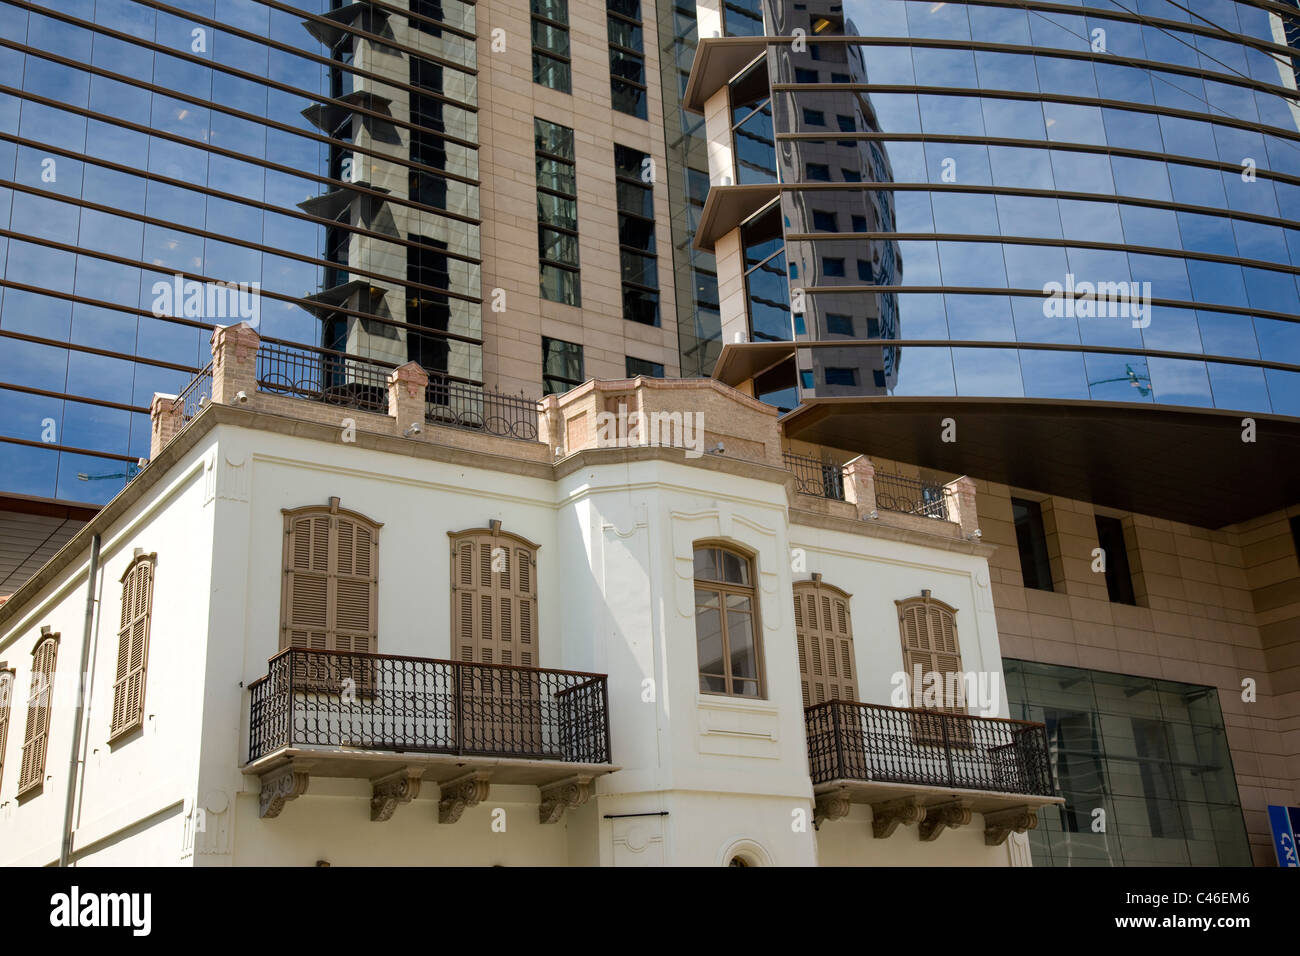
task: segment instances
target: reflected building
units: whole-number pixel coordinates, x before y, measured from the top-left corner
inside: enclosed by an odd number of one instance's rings
[[[0,3],[0,134],[0,459],[0,514],[45,503],[84,518],[119,491],[149,452],[149,405],[154,393],[178,395],[206,364],[212,328],[242,319],[255,323],[269,355],[258,375],[260,387],[377,405],[392,368],[415,361],[446,386],[430,399],[475,404],[484,389],[537,398],[562,369],[609,378],[640,367],[675,375],[680,368],[675,293],[657,291],[672,262],[667,236],[678,242],[691,226],[666,215],[669,189],[704,197],[708,183],[667,176],[660,89],[648,82],[645,35],[664,11],[630,0],[536,0],[520,13],[512,3],[457,0],[185,0],[161,6],[135,0],[62,0],[56,3]],[[155,283],[256,287],[256,315],[156,306]],[[573,50],[569,24],[575,18],[608,22],[608,48]],[[694,364],[710,368],[717,357],[716,306],[710,314],[705,290],[697,339],[712,343]],[[710,257],[702,253],[683,290],[709,282]],[[552,155],[534,132],[542,127],[572,155]],[[479,22],[487,15],[501,24],[493,49]],[[657,182],[629,184],[643,166],[661,171]],[[686,129],[673,147],[704,154]]]
[[[781,409],[788,461],[808,495],[843,499],[837,478],[868,461],[876,482],[870,521],[910,494],[913,514],[932,514],[935,487],[962,474],[980,481],[980,540],[994,545],[992,591],[1015,715],[1045,721],[1067,807],[1046,815],[1034,839],[1036,865],[1271,862],[1263,804],[1250,795],[1257,782],[1238,727],[1242,664],[1206,665],[1209,644],[1239,639],[1290,674],[1274,648],[1295,648],[1300,625],[1300,261],[1300,95],[1297,90],[1296,17],[1286,8],[1220,0],[1145,0],[1059,4],[901,0],[698,0],[698,43],[681,103],[706,123],[710,180],[693,246],[715,258],[721,312],[713,377]],[[1293,769],[1265,769],[1284,793],[1297,793]],[[1282,751],[1295,754],[1294,734],[1274,723]],[[1113,825],[1101,838],[1090,829],[1098,808]],[[1277,697],[1276,713],[1294,717],[1294,705]]]
[[[899,342],[890,371],[862,345],[855,393],[1124,402],[1300,416],[1300,297],[1297,286],[1300,149],[1291,15],[1240,3],[1098,5],[1067,12],[1002,5],[929,4],[904,0],[855,0],[825,4],[770,1],[764,5],[765,38],[723,4],[722,27],[696,60],[686,105],[704,111],[736,59],[766,51],[782,214],[807,235],[794,241],[786,223],[789,286],[808,291],[819,336],[824,316],[848,314],[824,299],[840,288],[881,300],[878,332]],[[752,211],[735,190],[706,204],[702,248],[710,249]],[[829,384],[801,360],[801,395],[848,395],[852,378],[837,357]],[[861,186],[856,163],[839,161],[839,139],[817,139],[823,121],[829,134],[842,124],[863,153]],[[1048,316],[1043,299],[1052,284],[1078,289],[1078,312]],[[754,341],[761,339],[772,296],[767,290],[753,311]],[[867,218],[871,239],[845,236],[855,215]],[[750,145],[736,136],[737,187],[746,184],[741,161]],[[724,309],[723,345],[736,343]],[[892,246],[895,271],[879,272]],[[876,337],[854,328],[858,342]]]

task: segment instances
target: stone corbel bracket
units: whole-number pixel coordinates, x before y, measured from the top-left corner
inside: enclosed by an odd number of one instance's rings
[[[467,808],[477,805],[489,795],[491,771],[474,771],[440,785],[439,814],[439,823],[448,824],[456,823]]]
[[[1019,806],[984,814],[985,830],[985,844],[989,846],[998,846],[1004,844],[1011,832],[1021,833],[1038,828],[1038,816],[1036,808],[1027,806]]]
[[[878,839],[889,838],[900,825],[918,824],[926,818],[927,810],[914,796],[872,804],[873,823],[872,821],[873,836]]]
[[[260,776],[259,817],[265,819],[278,817],[282,811],[286,802],[295,799],[307,791],[309,780],[309,765],[292,762]]]
[[[920,822],[918,830],[921,841],[928,842],[935,841],[946,828],[956,828],[970,823],[973,811],[966,801],[956,800],[952,802],[926,807],[925,818]]]
[[[830,820],[836,820],[845,817],[849,812],[851,805],[850,795],[847,789],[842,788],[817,794],[815,798],[813,821],[815,830],[819,830],[823,822]]]
[[[376,822],[382,822],[391,819],[398,805],[411,802],[419,795],[424,769],[416,767],[406,767],[372,780],[372,795],[370,805],[370,820]]]
[[[559,822],[566,809],[575,809],[586,803],[590,796],[592,775],[580,774],[540,787],[539,820],[540,824],[551,824]]]

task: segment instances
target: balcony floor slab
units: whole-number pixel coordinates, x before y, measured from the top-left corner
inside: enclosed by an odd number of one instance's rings
[[[839,779],[814,785],[816,796],[845,790],[851,803],[870,804],[905,798],[915,798],[923,805],[928,807],[962,800],[975,812],[983,813],[1019,807],[1036,807],[1065,803],[1064,797],[979,790],[972,790],[908,783]]]
[[[579,775],[599,776],[617,771],[620,767],[605,763],[597,764],[511,757],[503,755],[464,755],[439,753],[351,750],[297,746],[280,748],[242,766],[240,771],[247,776],[263,776],[292,763],[296,768],[313,776],[373,780],[406,768],[421,768],[423,780],[441,783],[461,777],[473,771],[491,771],[491,783],[506,785],[535,785],[541,787]]]

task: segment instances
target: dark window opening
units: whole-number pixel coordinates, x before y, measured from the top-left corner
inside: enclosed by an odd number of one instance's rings
[[[1042,515],[1041,505],[1037,502],[1012,497],[1011,502],[1024,585],[1028,588],[1050,591],[1054,590]]]
[[[1098,536],[1098,542],[1104,557],[1105,575],[1109,599],[1112,603],[1136,604],[1135,596],[1124,538],[1122,523],[1119,519],[1096,514],[1095,519]]]

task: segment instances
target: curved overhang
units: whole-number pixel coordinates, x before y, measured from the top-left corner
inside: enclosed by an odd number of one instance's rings
[[[726,385],[736,388],[794,356],[797,349],[797,343],[785,341],[770,342],[748,342],[724,344],[711,376]]]
[[[1275,415],[1143,404],[1016,398],[874,396],[811,398],[782,419],[786,436],[793,438],[1114,508],[1214,529],[1300,503],[1300,419]],[[1254,421],[1254,441],[1244,441],[1246,417]],[[944,441],[945,424],[950,418],[955,426],[953,441]]]
[[[703,113],[707,100],[757,57],[765,51],[769,40],[762,37],[714,37],[699,39],[681,104],[686,110],[697,113]]]
[[[708,191],[694,239],[694,248],[701,252],[713,253],[717,241],[780,196],[780,187],[777,183],[770,184],[714,185]]]

